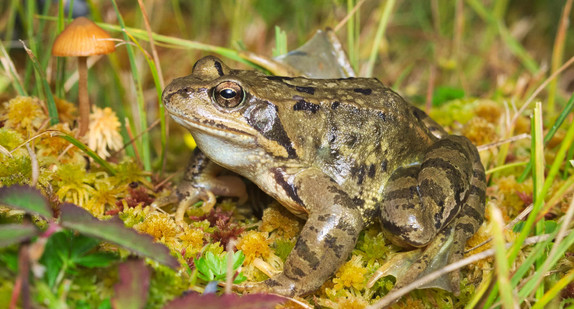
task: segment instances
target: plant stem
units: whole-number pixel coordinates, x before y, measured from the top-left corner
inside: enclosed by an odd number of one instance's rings
[[[79,76],[78,89],[79,111],[79,129],[78,136],[80,137],[85,135],[88,130],[89,124],[89,116],[90,106],[87,88],[87,57],[78,57],[78,64]]]

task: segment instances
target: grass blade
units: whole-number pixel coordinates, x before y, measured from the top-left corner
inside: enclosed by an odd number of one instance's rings
[[[57,132],[57,136],[66,140],[81,150],[94,160],[97,163],[105,169],[112,175],[116,174],[115,170],[108,162],[103,159],[96,153],[80,141],[72,136],[62,132]]]
[[[492,231],[493,243],[495,251],[495,260],[497,279],[500,290],[500,294],[504,308],[510,309],[511,308],[517,308],[513,295],[511,286],[509,283],[509,268],[508,261],[506,258],[506,252],[504,236],[504,222],[501,211],[495,206],[493,205],[490,207],[492,223]]]
[[[550,290],[539,299],[537,301],[533,306],[532,309],[539,309],[543,308],[552,300],[559,295],[559,294],[568,284],[574,280],[574,269],[572,269],[556,283],[554,284]],[[571,308],[573,307],[568,307]]]
[[[28,49],[24,42],[21,41],[24,48],[30,58],[34,68],[36,72],[39,77],[41,85],[38,89],[42,89],[43,88],[46,99],[50,120],[50,125],[56,125],[59,121],[58,113],[53,96],[50,90],[50,87],[37,60],[32,51],[32,50]]]
[[[544,137],[544,144],[547,144],[554,136],[557,130],[561,127],[565,120],[567,116],[571,113],[574,108],[574,92],[566,104],[566,105],[556,120],[554,124]],[[531,163],[529,162],[525,169],[523,173],[518,179],[519,182],[523,182],[530,173]]]
[[[151,160],[150,147],[149,134],[147,131],[147,117],[141,77],[138,69],[134,52],[131,45],[127,44],[125,46],[129,60],[130,66],[130,70],[134,84],[138,109],[137,110],[137,116],[139,119],[139,131],[144,132],[141,138],[139,148],[142,153],[142,159],[145,171],[151,171]],[[121,29],[125,29],[125,23],[115,0],[112,1]],[[126,30],[122,32],[125,41],[129,42],[129,37]],[[142,30],[145,34],[147,37],[147,31]]]
[[[23,86],[19,76],[17,72],[13,62],[4,46],[0,40],[0,61],[5,70],[8,74],[10,79],[12,82],[11,84],[16,91],[17,91],[20,96],[28,96],[27,92]]]
[[[391,13],[395,5],[396,1],[394,0],[387,0],[384,7],[383,11],[377,30],[371,51],[369,57],[366,69],[365,77],[372,77],[374,67],[376,58],[382,39],[383,38],[390,19]]]

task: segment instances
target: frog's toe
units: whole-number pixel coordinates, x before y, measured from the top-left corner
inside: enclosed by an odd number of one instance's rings
[[[254,283],[244,283],[244,284],[235,286],[234,289],[239,292],[252,294],[255,293],[262,293],[269,294],[267,293],[279,294],[284,296],[291,297],[301,294],[301,291],[298,290],[296,284],[290,280],[282,280],[282,275],[260,282]]]

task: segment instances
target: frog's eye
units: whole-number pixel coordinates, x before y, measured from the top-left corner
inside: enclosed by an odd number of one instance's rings
[[[239,105],[243,102],[245,98],[245,94],[243,88],[236,82],[227,81],[219,84],[213,89],[213,98],[217,104],[223,107],[227,108],[231,108],[235,107]]]

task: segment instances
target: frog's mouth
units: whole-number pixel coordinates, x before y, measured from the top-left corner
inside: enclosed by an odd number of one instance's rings
[[[170,116],[178,123],[190,131],[194,136],[194,132],[200,133],[229,140],[234,140],[235,142],[252,143],[255,139],[254,135],[245,131],[224,125],[223,123],[208,119],[206,120],[194,119],[191,117],[182,117],[179,115],[170,112]]]

